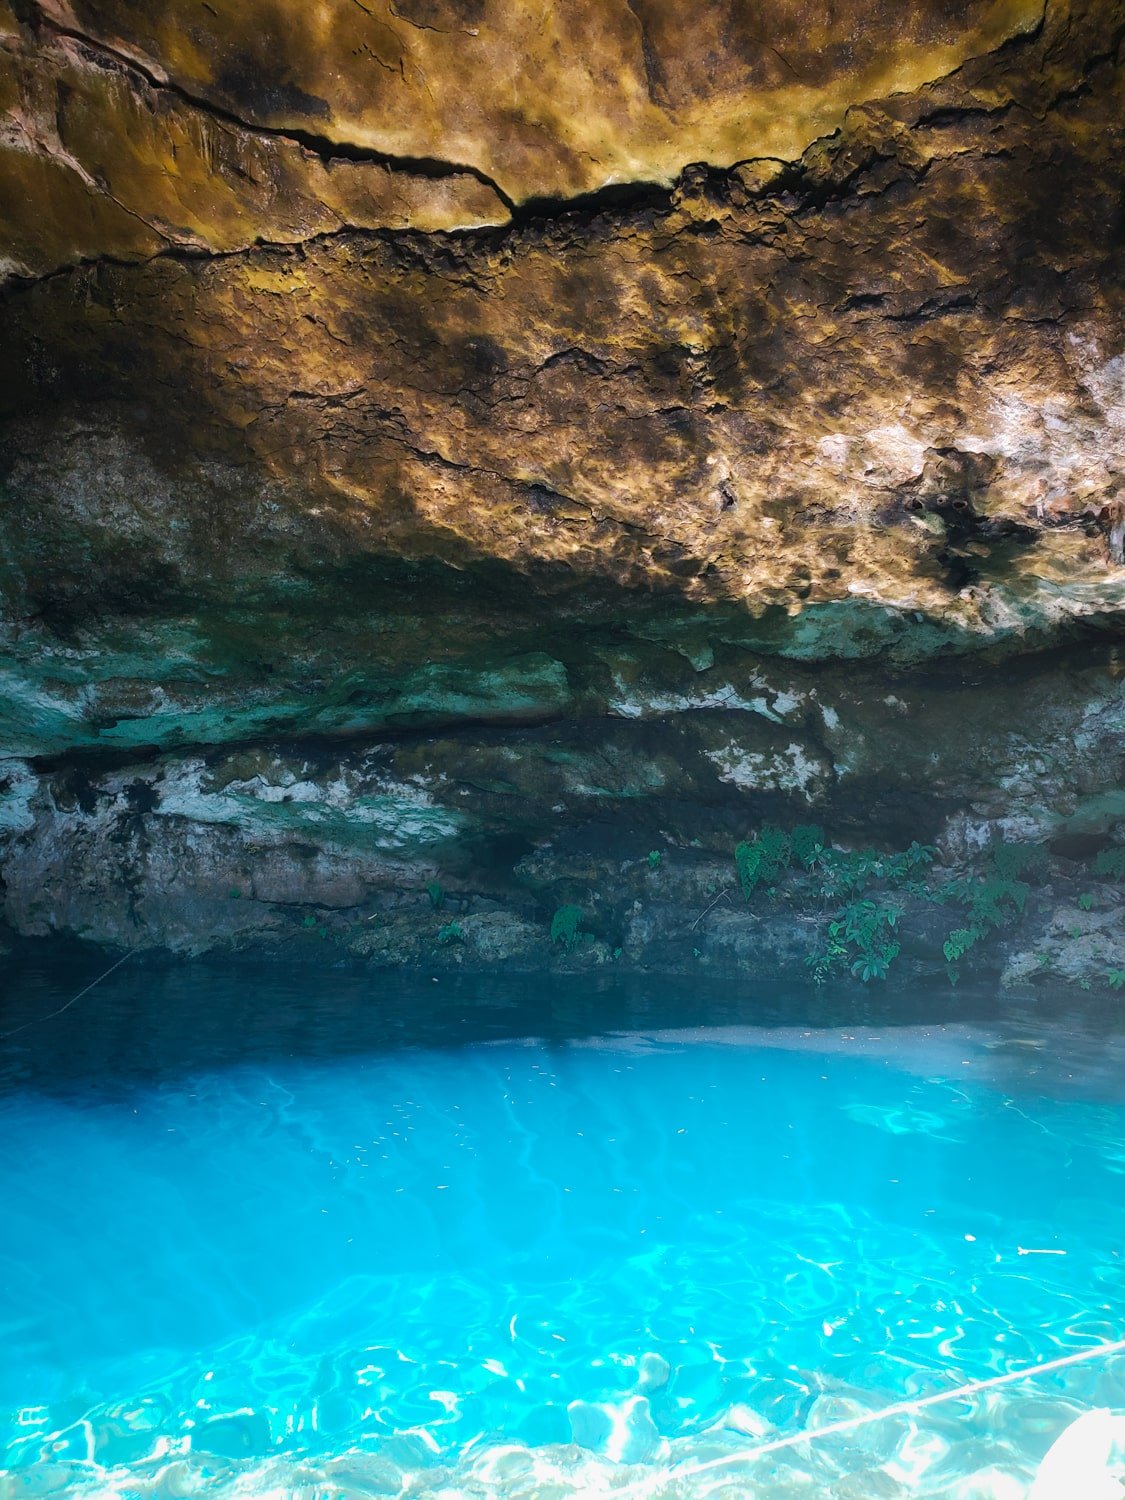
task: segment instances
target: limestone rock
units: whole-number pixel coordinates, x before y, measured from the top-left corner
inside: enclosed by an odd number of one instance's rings
[[[730,153],[764,155],[747,94],[712,84],[706,107],[736,110],[745,139],[725,151],[680,145],[677,159],[713,163],[680,176],[678,189],[592,210],[525,215],[506,229],[451,237],[362,233],[362,225],[403,221],[358,213],[333,194],[338,168],[298,154],[300,168],[232,166],[196,131],[209,193],[246,178],[266,195],[250,205],[165,203],[157,217],[183,228],[185,249],[122,266],[99,221],[81,255],[107,245],[105,262],[8,293],[6,367],[15,587],[31,614],[64,610],[74,625],[131,598],[171,604],[219,554],[228,577],[267,572],[279,607],[311,569],[351,574],[388,555],[534,578],[538,590],[646,588],[674,601],[727,602],[756,619],[771,608],[814,624],[818,605],[859,606],[876,633],[884,611],[970,646],[1121,609],[1125,580],[1110,543],[1123,452],[1120,293],[1107,200],[1118,178],[1121,115],[1114,5],[1087,0],[1032,29],[1018,6],[992,7],[985,32],[1006,19],[1017,38],[912,93],[908,73],[850,79],[845,113],[830,80],[821,84],[838,130],[795,148],[791,167],[752,192]],[[334,48],[363,48],[352,30],[377,24],[364,6],[302,49],[297,18],[322,26],[319,7],[295,11],[286,83],[254,90],[281,13],[271,0],[257,30],[247,16],[237,66],[203,19],[188,46],[172,4],[129,35],[133,11],[92,4],[10,31],[34,93],[86,23],[117,60],[93,69],[97,85],[156,120],[122,58],[144,57],[150,79],[174,74],[230,111],[239,77],[266,124],[302,110],[353,124],[358,106]],[[957,16],[909,9],[902,25],[981,39],[969,4]],[[107,184],[131,167],[107,138],[104,165],[82,170]],[[608,101],[619,140],[631,95],[626,68]],[[410,48],[448,47],[445,25],[410,29]],[[191,189],[163,164],[150,204]],[[30,213],[25,189],[19,233],[49,233],[51,214]],[[675,32],[676,49],[707,46],[710,22]],[[810,50],[809,74],[842,65],[843,50]],[[603,12],[636,46],[636,16]],[[869,44],[849,17],[848,46],[857,60]],[[683,106],[690,117],[704,77],[695,72]],[[788,120],[777,80],[768,118]],[[66,144],[19,160],[58,162]],[[324,102],[325,73],[339,78],[339,97]],[[78,111],[81,88],[53,87]],[[124,130],[130,150],[144,142],[141,126]],[[597,115],[565,109],[579,130]],[[732,69],[747,67],[730,34]],[[126,501],[114,476],[130,469]]]
[[[822,939],[826,900],[814,888],[765,910],[748,910],[738,891],[733,849],[765,822],[819,822],[843,845],[934,843],[950,871],[976,868],[998,842],[1043,844],[1073,862],[1125,834],[1125,802],[1121,796],[1122,700],[1112,650],[1089,648],[1022,661],[1005,677],[996,667],[888,674],[879,666],[855,666],[843,675],[791,663],[785,693],[771,689],[777,664],[721,650],[705,670],[661,652],[632,681],[639,713],[621,715],[620,682],[597,662],[571,662],[569,696],[532,723],[503,722],[510,702],[500,697],[493,724],[474,722],[481,701],[430,703],[446,722],[387,724],[382,742],[306,738],[136,757],[102,768],[63,754],[53,765],[12,758],[0,761],[0,865],[7,922],[26,934],[62,931],[124,946],[199,949],[324,944],[378,963],[596,967],[611,959],[627,966],[800,974]],[[1070,909],[1084,890],[1078,869],[1067,887],[1039,903],[1007,961],[1009,983],[1041,975],[1040,954],[1069,982],[1105,984],[1120,917],[1111,886],[1092,878],[1091,910]],[[940,973],[943,936],[958,922],[948,910],[916,900],[902,936],[904,958]],[[553,912],[577,904],[595,942],[570,955],[549,939]],[[786,752],[796,744],[799,766],[817,760],[817,779],[795,777]],[[450,922],[458,927],[456,943],[438,940]]]
[[[1003,985],[1014,988],[1042,983],[1060,983],[1085,989],[1105,987],[1108,974],[1125,969],[1125,904],[1099,890],[1099,910],[1084,910],[1084,906],[1062,905],[1055,910],[1033,944],[1011,954],[1001,977]]]
[[[30,273],[88,255],[145,256],[173,244],[221,250],[260,239],[296,240],[345,225],[453,230],[505,221],[514,204],[568,198],[633,181],[670,184],[688,162],[744,163],[742,182],[752,182],[753,160],[797,158],[812,140],[837,128],[850,106],[896,91],[916,89],[1041,24],[1039,0],[960,0],[955,8],[917,0],[899,11],[893,31],[855,0],[827,15],[801,0],[780,0],[758,19],[732,0],[711,0],[690,17],[666,0],[589,0],[540,15],[516,0],[390,0],[334,5],[325,0],[248,0],[232,13],[174,0],[138,8],[111,0],[7,0],[0,12],[0,56],[10,120],[0,172],[10,202],[30,192],[49,212],[29,220],[13,266]]]
[[[173,0],[0,0],[0,751],[0,862],[8,921],[27,933],[59,929],[137,946],[327,941],[389,961],[520,962],[541,947],[554,902],[588,909],[596,943],[555,963],[688,962],[681,939],[734,843],[765,818],[820,818],[840,840],[933,841],[951,868],[970,868],[1000,838],[1049,843],[1057,860],[1121,836],[1124,394],[1117,202],[1123,131],[1120,7],[1112,0],[910,0],[888,21],[868,6],[704,0],[689,16],[670,0],[584,0],[540,14],[515,0],[251,0],[232,10]],[[750,940],[744,913],[717,912],[730,954],[800,954],[800,922]],[[467,936],[436,956],[425,886],[440,876]]]

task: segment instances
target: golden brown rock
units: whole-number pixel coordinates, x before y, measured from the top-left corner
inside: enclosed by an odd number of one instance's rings
[[[262,242],[299,242],[342,227],[431,230],[475,227],[506,222],[508,210],[496,191],[471,173],[454,171],[436,176],[311,150],[296,140],[258,132],[191,104],[116,58],[75,38],[43,29],[35,36],[15,28],[0,37],[0,81],[7,127],[0,142],[0,191],[8,233],[0,253],[8,270],[27,275],[101,255],[141,259],[174,245],[222,253]]]
[[[218,443],[346,554],[439,558],[460,567],[492,559],[523,573],[540,566],[591,584],[663,587],[692,602],[729,601],[753,613],[858,597],[894,611],[920,611],[978,637],[1120,606],[1123,576],[1108,516],[1124,464],[1120,301],[1110,200],[1120,161],[1119,11],[1093,0],[932,87],[849,110],[842,129],[783,172],[757,161],[727,173],[692,167],[674,190],[610,208],[524,217],[508,230],[430,240],[343,232],[222,257],[160,255],[138,268],[102,265],[12,296],[13,357],[47,346],[68,351],[46,387],[66,399],[90,388],[131,403],[157,392],[204,447]],[[159,28],[129,42],[198,79],[210,38],[175,49]],[[115,48],[126,42],[102,16]]]
[[[504,222],[513,203],[564,198],[638,180],[669,185],[691,161],[726,166],[752,158],[795,159],[818,137],[837,129],[850,105],[925,84],[1040,24],[1041,0],[910,0],[888,15],[855,1],[826,10],[806,0],[778,0],[762,15],[740,0],[712,0],[688,14],[671,0],[588,0],[539,12],[518,0],[412,0],[408,3],[252,0],[229,12],[183,0],[138,6],[105,0],[23,0],[0,24],[0,66],[7,122],[0,161],[0,191],[17,232],[7,248],[8,267],[26,275],[95,255],[144,256],[172,243],[222,251],[266,240],[293,242],[344,224],[371,228],[462,229]]]
[[[124,52],[189,94],[260,126],[307,129],[331,141],[403,156],[466,163],[494,178],[517,203],[536,196],[569,196],[615,182],[645,179],[670,182],[689,160],[726,164],[753,156],[797,157],[814,138],[836,127],[849,104],[919,87],[1040,23],[1040,0],[905,0],[890,12],[853,1],[826,8],[806,0],[776,0],[768,7],[718,0],[687,8],[678,0],[597,0],[539,9],[518,0],[308,0],[246,0],[233,12],[172,0],[138,8],[124,0],[42,0],[42,9],[60,25]]]

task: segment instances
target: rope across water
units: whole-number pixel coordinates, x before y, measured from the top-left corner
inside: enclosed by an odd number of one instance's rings
[[[61,1007],[45,1016],[36,1018],[6,1032],[0,1032],[0,1041],[6,1040],[19,1034],[25,1030],[61,1015],[134,955],[132,950],[124,955]]]
[[[1089,1360],[1125,1352],[1125,1339],[1102,1344],[1029,1367],[997,1376],[970,1382],[923,1397],[899,1402],[875,1412],[866,1413],[772,1440],[754,1447],[652,1476],[627,1489],[625,1493],[638,1496],[650,1493],[671,1481],[692,1478],[737,1464],[747,1464],[771,1454],[830,1436],[849,1432],[891,1417],[912,1414],[932,1406],[973,1395],[1065,1368]]]

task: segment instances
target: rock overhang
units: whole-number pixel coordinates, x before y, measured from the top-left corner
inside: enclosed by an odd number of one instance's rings
[[[941,836],[953,860],[1006,836],[1103,841],[1119,826],[1120,687],[1115,654],[1125,599],[1125,381],[1116,218],[1121,156],[1120,15],[1112,3],[915,6],[825,20],[798,3],[772,6],[763,31],[734,3],[682,12],[653,0],[571,7],[528,31],[526,6],[310,5],[261,0],[224,20],[201,8],[23,0],[0,9],[8,126],[0,145],[4,202],[1,475],[6,871],[13,902],[77,817],[93,870],[125,848],[118,877],[155,897],[138,930],[194,936],[166,883],[190,849],[211,901],[246,829],[277,848],[268,900],[224,911],[230,934],[276,924],[279,893],[336,890],[335,840],[353,852],[401,822],[407,844],[370,871],[373,890],[422,888],[439,863],[498,900],[541,843],[700,837],[714,850],[761,816],[823,816],[841,835]],[[275,780],[165,805],[156,787],[265,749],[280,759]],[[307,755],[338,766],[332,795],[297,795]],[[96,811],[62,809],[51,789],[70,766]]]

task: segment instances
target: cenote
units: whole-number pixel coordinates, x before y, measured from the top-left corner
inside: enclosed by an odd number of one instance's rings
[[[1125,1404],[1125,1356],[1119,1353],[753,1458],[759,1445],[1118,1340],[1125,1227],[1125,1026],[1119,1012],[964,995],[942,1015],[932,998],[855,1005],[768,988],[708,993],[663,982],[382,981],[343,972],[296,976],[201,964],[124,966],[61,1015],[41,1020],[89,974],[89,957],[33,949],[18,962],[0,1071],[3,1330],[0,1430],[6,1495],[557,1496],[1023,1495],[1049,1444],[1084,1409]]]
[[[1122,296],[1122,0],[564,0],[0,0],[0,1380],[0,1500],[1125,1500],[1125,300]]]

